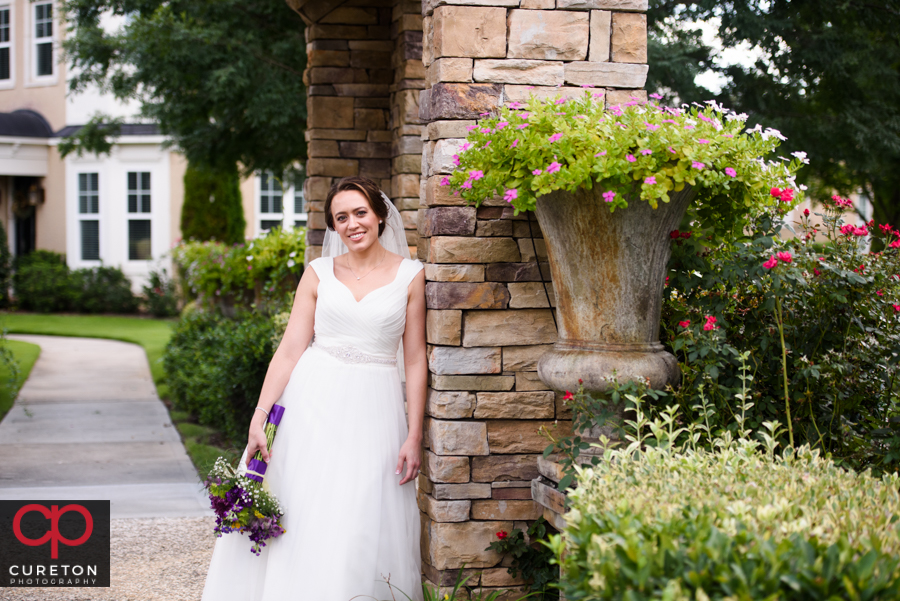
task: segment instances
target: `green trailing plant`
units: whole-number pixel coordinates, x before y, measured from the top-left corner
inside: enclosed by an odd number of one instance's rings
[[[498,540],[492,542],[486,550],[492,550],[512,558],[512,565],[506,570],[514,578],[520,576],[528,583],[536,600],[545,601],[555,600],[559,598],[558,592],[555,587],[559,580],[559,570],[551,562],[554,555],[546,544],[549,535],[548,524],[542,516],[528,526],[526,533],[517,527],[508,533],[501,531],[496,534]]]
[[[73,302],[72,291],[69,285],[69,270],[63,255],[46,250],[36,250],[31,253],[16,258],[13,285],[16,306],[21,309],[43,313],[56,312],[70,310]]]
[[[232,165],[226,168],[212,168],[190,163],[184,175],[184,200],[181,213],[181,230],[184,239],[202,241],[217,240],[226,244],[243,243],[246,225],[243,210],[239,176],[236,166]]]
[[[229,245],[219,242],[186,242],[177,246],[172,253],[182,279],[182,289],[186,297],[195,299],[206,308],[229,305],[236,309],[250,309],[255,303],[268,312],[277,312],[283,310],[291,300],[303,270],[305,243],[305,229],[284,230],[276,227],[266,235],[243,244]]]
[[[583,98],[542,100],[532,97],[526,106],[513,101],[469,128],[469,136],[453,159],[458,169],[440,183],[452,186],[467,201],[477,204],[498,194],[518,211],[534,210],[537,197],[558,190],[600,187],[611,211],[627,207],[629,202],[647,202],[654,207],[669,201],[669,194],[692,186],[698,195],[688,210],[688,219],[714,231],[719,236],[741,232],[749,214],[763,207],[789,203],[802,197],[801,187],[794,185],[795,175],[806,158],[801,152],[792,160],[767,161],[759,157],[771,157],[783,138],[779,132],[759,127],[745,131],[746,115],[738,115],[715,104],[676,109],[636,100],[606,109],[602,92],[586,91]],[[770,195],[769,190],[776,187],[783,191],[776,199]]]
[[[895,474],[880,478],[843,469],[809,445],[778,451],[781,425],[768,421],[758,433],[761,441],[751,440],[744,421],[739,422],[737,438],[729,430],[714,438],[708,448],[698,444],[704,434],[695,423],[685,425],[677,407],[672,407],[659,418],[651,420],[645,412],[646,398],[628,394],[635,413],[622,448],[606,448],[602,460],[587,468],[576,467],[577,487],[569,492],[570,506],[563,535],[552,536],[548,544],[562,570],[561,593],[568,599],[696,600],[757,599],[892,599],[900,595],[900,534],[896,517],[900,511],[900,477]],[[745,398],[738,409],[744,417],[753,405]]]

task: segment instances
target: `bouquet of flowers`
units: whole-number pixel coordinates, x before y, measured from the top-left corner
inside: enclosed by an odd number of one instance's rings
[[[284,513],[276,497],[262,485],[267,465],[262,460],[261,453],[257,452],[253,459],[248,462],[248,470],[242,474],[238,469],[232,468],[222,456],[217,459],[205,483],[216,519],[214,531],[218,537],[231,532],[247,533],[253,544],[250,551],[259,555],[267,540],[278,537],[285,532],[280,520]],[[265,428],[267,440],[267,449],[271,450],[276,430],[284,411],[284,407],[275,404],[270,412]]]

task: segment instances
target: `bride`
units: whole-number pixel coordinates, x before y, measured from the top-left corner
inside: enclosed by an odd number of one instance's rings
[[[266,484],[283,505],[285,534],[269,542],[258,558],[251,553],[248,537],[235,533],[223,535],[216,543],[203,594],[203,601],[348,601],[354,597],[384,600],[400,598],[422,599],[419,538],[420,528],[414,481],[419,471],[427,372],[425,345],[425,281],[422,264],[410,259],[400,214],[371,180],[354,176],[333,184],[324,207],[328,227],[322,257],[310,262],[299,283],[286,332],[269,366],[249,430],[248,445],[240,464],[259,450],[268,464]],[[286,408],[270,455],[263,429],[268,410],[277,402]],[[400,368],[405,368],[408,421],[404,407]]]

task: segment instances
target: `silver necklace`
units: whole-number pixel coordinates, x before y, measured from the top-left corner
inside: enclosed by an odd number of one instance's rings
[[[383,263],[384,259],[386,258],[387,250],[385,249],[382,259],[368,272],[362,276],[357,276],[350,265],[349,261],[349,257],[346,257],[347,267],[356,278],[357,282],[368,275]]]

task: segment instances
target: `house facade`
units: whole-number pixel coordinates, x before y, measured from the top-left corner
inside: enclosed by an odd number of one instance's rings
[[[0,0],[0,220],[7,233],[10,250],[16,257],[40,248],[65,254],[69,267],[120,266],[138,292],[152,270],[170,266],[169,250],[181,239],[180,216],[184,196],[183,177],[187,161],[176,151],[167,147],[155,124],[139,122],[137,104],[123,103],[92,88],[76,95],[67,95],[68,68],[62,60],[61,44],[65,30],[59,3],[52,1]],[[241,186],[246,222],[245,237],[252,238],[277,225],[288,228],[306,225],[306,211],[301,187],[284,189],[272,173],[261,173],[242,181]],[[57,147],[61,138],[73,134],[97,113],[123,118],[126,123],[109,154],[61,157]],[[108,27],[119,25],[111,18]]]

